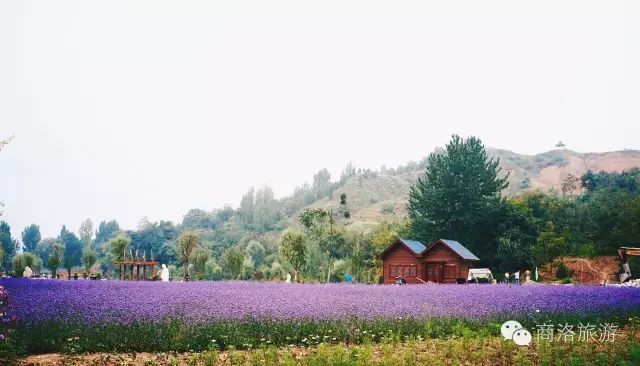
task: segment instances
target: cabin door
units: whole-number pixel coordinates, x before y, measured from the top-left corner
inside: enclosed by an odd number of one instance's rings
[[[425,270],[426,276],[426,281],[429,282],[433,282],[438,283],[442,282],[442,264],[426,264],[426,272]]]

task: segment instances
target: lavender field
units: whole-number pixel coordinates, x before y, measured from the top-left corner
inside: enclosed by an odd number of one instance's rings
[[[292,319],[335,320],[355,317],[366,319],[407,317],[416,318],[427,318],[452,316],[479,319],[499,315],[520,315],[554,313],[588,314],[606,311],[622,311],[640,307],[640,290],[628,287],[574,286],[436,285],[394,286],[255,283],[247,282],[195,282],[185,283],[94,281],[9,280],[0,282],[11,294],[14,312],[27,322],[72,320],[93,323],[129,323],[139,321],[162,321],[169,318],[198,323],[223,320],[260,319],[288,320]]]
[[[82,339],[84,351],[101,347],[127,350],[204,349],[214,340],[220,344],[241,346],[263,342],[274,344],[303,344],[319,337],[341,341],[358,342],[364,340],[364,334],[376,334],[381,337],[388,332],[396,332],[405,336],[437,336],[450,333],[449,325],[462,324],[478,332],[477,324],[494,324],[501,319],[512,318],[524,322],[547,318],[559,321],[564,319],[622,317],[640,313],[640,289],[629,287],[575,286],[437,285],[396,286],[300,284],[234,282],[140,282],[24,280],[0,280],[11,296],[11,313],[20,316],[20,329],[26,342],[37,350],[46,344],[44,351],[60,350],[65,344],[64,339]],[[426,323],[448,319],[436,332]],[[491,325],[489,331],[498,329]]]

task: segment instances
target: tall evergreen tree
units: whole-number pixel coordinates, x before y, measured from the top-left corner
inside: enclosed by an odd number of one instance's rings
[[[72,267],[81,265],[82,261],[82,243],[75,234],[71,232],[63,225],[59,236],[59,240],[63,243],[64,247],[63,267],[68,270],[67,271],[70,277]]]
[[[475,137],[464,139],[454,134],[444,152],[432,153],[428,158],[425,175],[411,188],[408,206],[408,211],[413,233],[416,238],[428,242],[442,238],[458,240],[481,257],[488,258],[495,252],[497,235],[495,231],[502,211],[502,202],[501,191],[508,186],[507,177],[501,177],[498,159],[489,158],[481,141]]]
[[[12,267],[12,262],[13,258],[16,254],[18,249],[15,242],[11,237],[11,232],[9,224],[4,221],[0,221],[0,242],[3,252],[2,267],[6,270]]]
[[[32,253],[36,251],[37,247],[41,240],[41,235],[40,231],[39,226],[35,224],[31,224],[24,229],[21,234],[22,240],[24,247],[24,251]]]

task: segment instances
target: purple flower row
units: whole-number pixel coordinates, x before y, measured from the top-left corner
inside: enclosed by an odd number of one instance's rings
[[[526,316],[539,313],[568,313],[582,315],[640,309],[640,289],[627,287],[571,286],[444,285],[384,286],[333,284],[301,284],[234,282],[172,282],[70,281],[11,279],[0,281],[11,295],[13,312],[26,322],[86,322],[100,324],[127,324],[138,321],[162,321],[170,318],[196,323],[224,320],[251,319],[289,319],[334,320],[354,317],[366,319],[407,317],[420,318],[451,316],[479,319],[494,316]]]

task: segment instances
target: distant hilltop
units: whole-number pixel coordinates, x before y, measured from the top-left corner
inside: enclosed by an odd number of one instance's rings
[[[512,194],[522,191],[538,191],[559,193],[564,179],[570,174],[579,177],[589,170],[596,172],[619,172],[640,167],[640,151],[634,150],[629,150],[599,153],[581,153],[564,149],[554,150],[532,156],[516,154],[510,151],[498,149],[487,149],[490,155],[500,158],[502,169],[510,172],[510,185],[507,194]]]
[[[505,173],[509,172],[509,186],[504,193],[507,197],[530,191],[541,191],[547,193],[562,194],[562,183],[569,174],[579,178],[588,171],[620,172],[640,167],[640,150],[628,150],[598,153],[580,153],[565,149],[558,149],[534,155],[524,155],[501,149],[487,148],[489,155],[500,159],[500,165]],[[334,190],[332,195],[316,201],[307,207],[336,207],[339,195],[343,192],[347,194],[352,218],[352,224],[364,230],[373,227],[382,221],[406,217],[406,205],[411,185],[424,174],[425,160],[418,162],[411,162],[406,165],[393,169],[381,169],[377,171],[360,171],[344,180],[340,186]],[[573,194],[581,193],[578,188]]]

